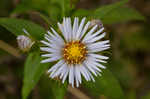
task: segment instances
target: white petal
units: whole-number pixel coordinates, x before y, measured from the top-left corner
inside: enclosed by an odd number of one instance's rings
[[[97,26],[96,24],[86,35],[83,39],[83,42],[85,42],[89,36],[91,36],[92,33],[96,30]]]
[[[48,35],[48,38],[56,38],[56,36],[49,31],[47,31]]]
[[[72,32],[71,19],[69,18],[67,18],[67,28],[68,36],[68,40],[71,41],[72,39]]]
[[[61,36],[59,36],[57,32],[52,28],[51,29],[56,36],[58,40],[59,39],[61,42],[65,42],[64,41]]]
[[[93,82],[95,82],[95,80],[91,73],[89,73],[89,75]]]
[[[109,40],[104,40],[106,41],[101,41],[94,43],[88,44],[88,46],[93,46],[91,47],[97,46],[101,46],[109,43]]]
[[[85,19],[87,18],[84,17],[81,21],[79,28],[76,34],[76,40],[78,40],[81,33],[82,29],[84,25]]]
[[[98,54],[90,54],[88,55],[99,59],[108,59],[109,57]]]
[[[89,50],[88,51],[89,53],[94,52],[98,52],[106,50],[110,48],[111,47],[101,47],[99,48],[94,48],[96,49],[92,48],[88,48]]]
[[[53,49],[54,48],[45,47],[41,47],[39,48],[43,51],[54,53],[59,53],[59,50]]]
[[[94,64],[99,67],[105,69],[106,67],[99,63],[95,62]]]
[[[89,75],[88,75],[87,71],[84,66],[80,66],[80,69],[81,73],[88,82],[90,79]]]
[[[41,43],[45,44],[47,46],[51,47],[50,43],[47,42],[42,40]]]
[[[41,63],[43,63],[52,62],[57,60],[61,58],[62,57],[56,56],[54,57],[42,60]]]
[[[89,66],[92,68],[97,72],[98,70],[98,72],[102,72],[95,64],[95,60],[92,60],[92,58],[88,58],[88,62],[87,60],[88,64],[91,64]]]
[[[93,35],[97,36],[99,34],[104,30],[104,27],[103,27],[100,29],[95,33]]]
[[[76,37],[76,33],[78,30],[78,24],[79,20],[76,16],[74,20],[74,21],[72,35],[73,33],[72,37],[73,35],[73,39],[74,41]]]
[[[108,62],[100,59],[95,59],[97,58],[93,59],[97,62],[106,63]]]
[[[66,41],[67,38],[66,33],[64,29],[63,25],[58,22],[58,26],[62,33]]]
[[[89,70],[90,71],[96,76],[97,76],[96,71],[90,66],[92,65],[87,62],[85,62],[85,65]]]
[[[61,60],[58,62],[48,70],[48,73],[54,71],[54,73],[57,69],[58,68],[64,64],[64,62],[65,61]]]
[[[104,29],[104,27],[102,27],[102,28],[97,31],[98,32],[93,33],[93,35],[94,37],[100,34]]]
[[[68,29],[67,25],[68,27],[67,18],[63,18],[63,22],[64,32],[66,36],[66,40],[67,42],[69,40]]]
[[[53,49],[59,50],[63,47],[60,45],[58,45],[54,43],[50,43],[42,40],[41,43],[42,43],[47,46]]]
[[[91,35],[91,37],[87,38],[88,39],[83,42],[89,43],[93,43],[103,38],[104,36],[105,38],[106,33],[104,31],[104,33],[98,36],[95,36]]]
[[[91,41],[90,39],[90,43],[96,42],[98,40],[103,39],[101,38],[105,37],[106,33],[105,32],[99,36],[94,37]]]
[[[69,83],[73,85],[71,86],[74,87],[74,68],[75,67],[71,66],[68,68],[70,69],[69,72]]]
[[[67,66],[66,64],[65,66],[61,73],[60,78],[61,80],[62,78],[65,74],[68,67]]]
[[[26,29],[23,28],[23,32],[29,36],[29,34]]]
[[[87,42],[85,43],[88,43],[88,41],[92,40],[92,39],[100,34],[104,29],[105,28],[101,28],[101,29],[94,33],[89,36],[86,36],[86,40]]]
[[[75,76],[76,86],[79,87],[79,83],[81,83],[81,76],[80,72],[78,68],[80,67],[76,65],[75,68],[75,75],[74,73]]]
[[[40,56],[44,57],[51,57],[56,55],[53,54],[44,54]]]
[[[88,29],[90,24],[90,22],[87,22],[87,23],[84,28],[80,35],[80,39],[79,37],[80,40],[84,35]]]
[[[82,82],[81,75],[80,66],[76,65],[75,68],[76,66],[76,74],[78,79],[80,83]]]
[[[109,43],[109,40],[105,40],[107,41],[102,41],[95,43],[87,44],[87,46],[89,50],[89,52],[95,52],[105,50],[109,48],[110,48],[110,44],[106,44]]]
[[[69,68],[70,67],[66,68],[66,72],[63,77],[62,82],[63,83],[64,83],[69,73]]]
[[[45,38],[49,43],[61,46],[64,45],[64,42],[60,40],[56,37],[50,37],[49,35],[45,34]]]
[[[66,64],[61,65],[63,66],[59,66],[61,67],[57,69],[56,72],[50,74],[52,75],[50,75],[51,77],[52,78],[59,76],[62,72],[63,69],[65,69]]]
[[[101,69],[98,68],[96,64],[93,63],[91,66],[96,72],[102,72]]]

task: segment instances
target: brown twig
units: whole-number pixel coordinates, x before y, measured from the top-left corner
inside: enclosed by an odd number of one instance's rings
[[[69,85],[67,90],[75,96],[80,99],[90,99],[90,98],[78,89],[77,88],[73,88]]]

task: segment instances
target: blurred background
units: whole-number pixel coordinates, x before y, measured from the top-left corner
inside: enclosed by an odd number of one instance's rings
[[[150,19],[150,0],[130,0],[126,5],[130,7],[135,9],[143,15],[146,19],[145,21],[141,21],[135,20],[119,22],[111,24],[104,24],[106,30],[108,34],[108,38],[110,39],[112,47],[111,56],[108,67],[112,73],[118,80],[124,93],[127,98],[125,99],[150,99]],[[17,57],[20,56],[20,52],[16,52],[17,46],[16,37],[10,32],[4,28],[5,27],[0,26],[0,99],[21,99],[21,93],[23,74],[23,67],[26,55],[21,55],[21,59]],[[48,29],[48,26],[37,12],[32,11],[24,13],[15,14],[13,13],[16,6],[20,4],[21,0],[0,0],[0,17],[12,17],[21,18],[25,19],[30,20]],[[40,80],[33,90],[28,99],[54,99],[49,96],[50,91],[46,86],[43,86],[44,81],[46,82],[48,81],[42,78]],[[120,0],[85,0],[75,1],[77,5],[77,8],[89,9],[93,9],[100,6],[110,4]],[[45,13],[47,12],[42,10],[45,8],[38,6],[44,5],[44,0],[30,0],[31,3],[35,3],[37,8],[41,12]],[[80,98],[76,96],[69,91],[65,95],[64,99],[77,99]],[[90,92],[85,90],[84,88],[80,88],[80,91],[91,99],[96,99],[89,95]],[[99,99],[110,99],[105,96],[100,94]],[[55,16],[55,12],[52,16],[50,13],[50,16],[54,17],[58,17],[60,16]],[[53,9],[54,12],[59,9]],[[24,8],[19,8],[22,9]],[[56,20],[51,20],[54,21]]]

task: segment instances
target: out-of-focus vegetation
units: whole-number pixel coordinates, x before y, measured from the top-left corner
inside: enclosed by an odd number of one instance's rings
[[[86,99],[90,98],[91,99],[150,99],[150,43],[150,25],[149,21],[150,13],[150,1],[148,0],[82,0],[25,0],[0,0],[0,99],[66,99],[78,99],[76,98]],[[89,20],[94,19],[101,19],[104,24],[105,29],[107,33],[107,39],[110,39],[112,49],[104,54],[111,57],[107,65],[107,69],[103,71],[102,76],[100,77],[96,77],[96,83],[88,82],[84,82],[79,88],[71,89],[66,82],[63,86],[60,81],[56,81],[48,78],[48,74],[45,73],[47,69],[52,64],[40,64],[39,40],[43,39],[43,35],[50,26],[54,26],[56,28],[57,21],[62,21],[63,16],[69,16],[73,18],[75,16],[83,17],[86,16]],[[18,49],[16,40],[16,36],[23,34],[22,28],[27,29],[33,38],[37,42],[30,51],[29,53],[23,53]]]

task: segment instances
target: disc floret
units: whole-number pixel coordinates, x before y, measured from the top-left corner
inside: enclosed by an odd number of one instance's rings
[[[85,60],[87,54],[87,50],[85,44],[84,44],[79,41],[72,41],[66,44],[65,45],[62,52],[63,52],[63,56],[65,61],[69,64],[79,64]]]

